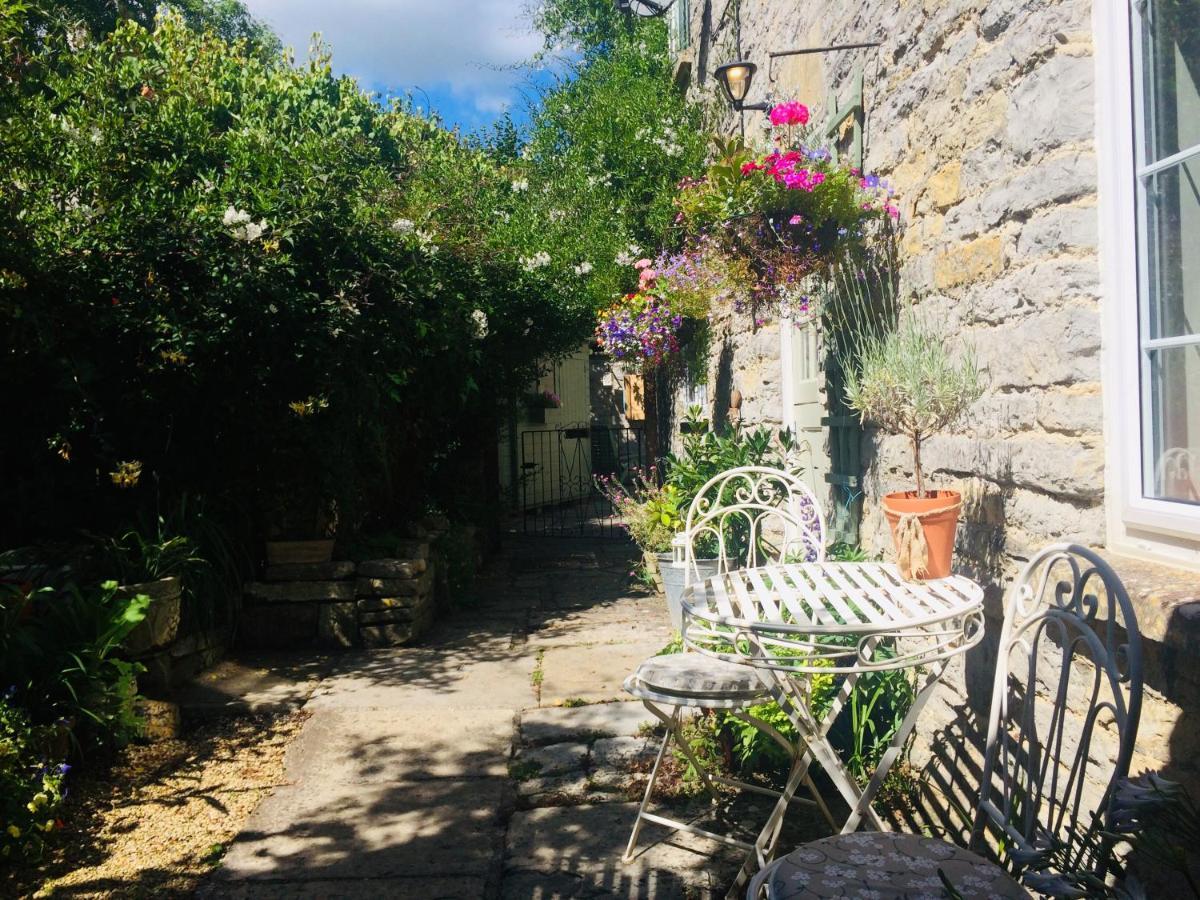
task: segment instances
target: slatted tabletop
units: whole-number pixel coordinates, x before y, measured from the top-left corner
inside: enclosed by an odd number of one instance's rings
[[[730,661],[800,672],[826,671],[832,662],[869,669],[909,667],[964,652],[982,637],[982,588],[962,576],[921,582],[905,582],[893,564],[875,563],[821,562],[771,565],[728,572],[690,586],[684,593],[684,641],[694,648]],[[889,649],[885,659],[873,651],[885,641]]]

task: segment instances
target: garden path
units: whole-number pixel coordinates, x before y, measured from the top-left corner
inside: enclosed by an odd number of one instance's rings
[[[650,718],[639,704],[624,701],[620,683],[636,664],[668,643],[669,631],[662,599],[630,584],[631,551],[618,542],[515,538],[489,565],[478,588],[480,602],[442,622],[419,647],[345,653],[311,689],[304,707],[312,714],[287,752],[286,784],[262,802],[240,833],[204,893],[216,897],[283,897],[506,898],[689,898],[719,896],[738,860],[720,845],[689,837],[667,841],[648,828],[638,858],[628,866],[619,862],[635,810],[636,770],[653,751],[643,723]]]

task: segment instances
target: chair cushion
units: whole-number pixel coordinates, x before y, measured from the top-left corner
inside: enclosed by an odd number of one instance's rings
[[[687,652],[652,657],[644,661],[626,683],[626,689],[637,696],[640,688],[653,693],[692,698],[727,700],[753,699],[766,696],[767,692],[753,667],[726,662],[698,652]]]
[[[998,866],[956,845],[918,835],[883,832],[865,832],[836,836],[806,844],[778,860],[764,875],[771,900],[811,900],[836,897],[917,898],[943,899],[946,895],[939,870],[963,898],[1029,898],[1029,894]]]

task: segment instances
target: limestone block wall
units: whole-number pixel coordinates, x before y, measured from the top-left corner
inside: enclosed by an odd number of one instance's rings
[[[865,168],[886,178],[896,190],[902,212],[902,285],[921,296],[920,310],[976,351],[988,386],[965,423],[929,442],[922,457],[934,485],[961,489],[966,497],[956,557],[987,588],[991,633],[998,633],[1003,591],[1023,562],[1039,547],[1057,540],[1104,546],[1104,454],[1100,362],[1101,261],[1098,252],[1095,74],[1090,0],[791,0],[692,0],[691,94],[712,107],[730,133],[739,122],[719,101],[712,69],[734,58],[739,17],[742,55],[760,66],[748,101],[801,99],[822,122],[828,93],[847,98],[854,74],[863,75]],[[1179,648],[1197,646],[1197,624],[1147,588],[1133,592],[1147,630],[1147,696],[1136,768],[1165,768],[1173,776],[1200,784],[1197,676]],[[914,755],[941,801],[928,804],[925,824],[962,825],[955,809],[972,808],[994,663],[991,640],[956,666],[943,691],[924,715]],[[711,415],[720,423],[730,388],[742,392],[744,419],[776,424],[782,416],[778,324],[757,327],[744,316],[717,315],[708,366]],[[878,497],[913,485],[909,450],[903,439],[868,431],[864,438],[864,547],[890,553],[890,539]],[[879,48],[783,58],[768,66],[770,51],[880,41]],[[765,121],[761,113],[747,112],[747,137],[761,138]],[[1115,560],[1122,577],[1138,576],[1129,563]]]
[[[864,75],[865,167],[886,177],[899,194],[903,225],[902,252],[904,285],[922,295],[925,314],[945,324],[950,334],[976,348],[989,385],[966,424],[930,442],[924,457],[934,483],[962,488],[971,497],[960,548],[995,576],[1047,541],[1067,537],[1090,544],[1104,543],[1102,415],[1099,366],[1100,332],[1091,25],[1091,0],[863,0],[851,4],[830,0],[803,4],[758,0],[693,2],[693,46],[709,70],[734,55],[735,16],[740,12],[742,53],[761,67],[750,100],[799,98],[811,106],[814,121],[824,120],[827,92],[845,98],[856,70]],[[778,324],[756,328],[745,315],[716,321],[708,369],[714,405],[720,405],[720,373],[727,371],[743,398],[746,419],[779,422],[781,412]],[[908,446],[900,438],[868,433],[864,540],[871,549],[887,547],[888,530],[874,497],[912,484]],[[780,59],[767,68],[770,51],[880,40],[880,48]],[[689,90],[708,99],[718,88],[698,65]],[[762,134],[763,114],[746,113],[748,136]]]

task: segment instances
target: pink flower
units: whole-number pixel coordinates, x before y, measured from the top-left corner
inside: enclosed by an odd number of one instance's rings
[[[899,220],[900,213],[899,209],[895,206],[891,204],[885,205],[885,210],[889,216],[895,220]]]
[[[652,264],[650,259],[644,258],[638,260],[633,264],[635,268],[640,269],[644,269],[648,267]]]
[[[770,119],[773,125],[777,126],[788,125],[805,125],[809,120],[809,110],[802,104],[795,101],[776,105],[770,112]]]
[[[652,285],[657,276],[656,271],[652,268],[647,267],[642,269],[639,274],[639,288],[643,290]]]
[[[800,215],[793,215],[789,220],[789,225],[800,225],[804,218]]]
[[[754,161],[750,161],[743,164],[740,171],[742,176],[746,176],[755,171],[762,170],[764,166]]]

